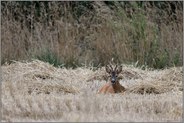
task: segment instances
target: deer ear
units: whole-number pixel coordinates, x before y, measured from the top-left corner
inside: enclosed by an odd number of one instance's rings
[[[117,73],[118,74],[122,72],[122,66],[119,66],[116,71]]]
[[[105,68],[106,70],[106,72],[110,74],[111,72],[111,70],[107,64]]]

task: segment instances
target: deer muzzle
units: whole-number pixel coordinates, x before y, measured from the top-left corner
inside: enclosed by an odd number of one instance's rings
[[[111,79],[111,83],[114,84],[115,84],[116,80],[116,77],[112,77]]]

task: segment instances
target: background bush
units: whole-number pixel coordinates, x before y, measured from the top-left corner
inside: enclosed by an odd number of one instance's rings
[[[173,66],[182,66],[183,23],[183,1],[155,2],[131,2],[97,1],[66,2],[62,1],[46,2],[40,2],[36,1],[30,2],[12,2],[1,2],[1,43],[2,47],[1,56],[1,64],[14,60],[28,60],[33,58],[37,58],[41,60],[46,61],[57,66],[59,65],[73,68],[84,65],[102,66],[106,64],[113,58],[118,63],[132,63],[137,62],[140,66],[144,65],[154,68],[161,68]]]

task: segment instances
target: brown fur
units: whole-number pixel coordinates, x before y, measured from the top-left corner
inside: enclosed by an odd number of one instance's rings
[[[126,89],[118,82],[115,84],[111,84],[111,82],[106,83],[101,89],[100,89],[98,93],[105,93],[103,94],[110,93],[120,93],[125,91]]]

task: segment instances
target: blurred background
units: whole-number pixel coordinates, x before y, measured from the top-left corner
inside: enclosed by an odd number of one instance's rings
[[[99,1],[75,1],[77,2],[67,1],[42,2],[36,1],[16,2],[5,1],[7,2],[1,2],[1,62],[2,66],[6,62],[10,63],[14,60],[27,60],[38,59],[52,64],[55,66],[63,66],[69,68],[74,68],[82,66],[88,66],[99,67],[109,63],[109,61],[113,58],[116,63],[130,64],[134,64],[137,66],[141,66],[159,69],[176,66],[182,66],[183,28],[183,1],[147,2],[137,2]]]

